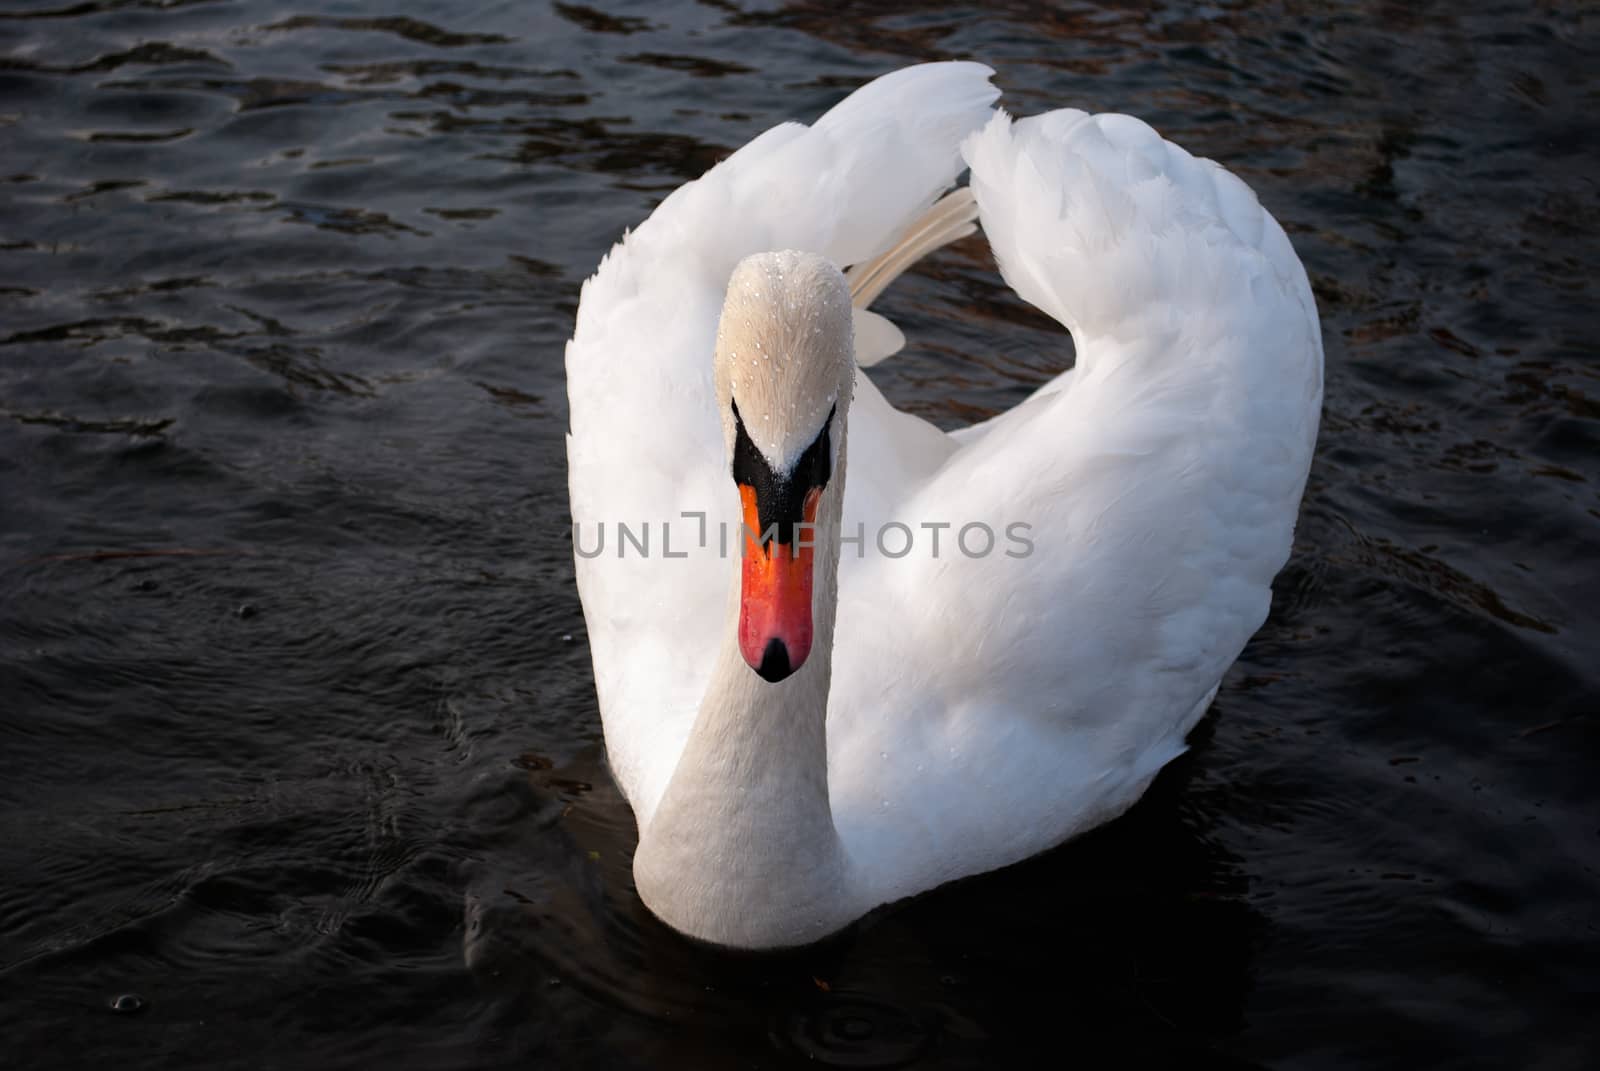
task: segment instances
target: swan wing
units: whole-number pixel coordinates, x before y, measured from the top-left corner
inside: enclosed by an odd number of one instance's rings
[[[1226,670],[1267,614],[1272,579],[1287,557],[1321,411],[1321,335],[1307,277],[1282,230],[1243,182],[1208,160],[1196,159],[1133,118],[1067,110],[1013,123],[1002,112],[964,145],[983,227],[1013,289],[1069,329],[1077,345],[1077,365],[1020,406],[963,435],[936,475],[881,515],[915,530],[929,521],[950,523],[937,559],[923,541],[904,559],[844,556],[830,724],[830,789],[842,837],[881,879],[883,900],[1026,857],[1122,811],[1182,746]],[[976,522],[996,533],[992,552],[969,558],[951,537]],[[1027,544],[1006,537],[1016,523]]]
[[[574,334],[567,347],[569,489],[579,554],[575,558],[609,755],[615,773],[643,825],[673,770],[710,675],[736,570],[718,553],[719,524],[737,535],[736,499],[728,480],[721,419],[712,393],[712,351],[727,279],[737,262],[753,252],[793,248],[820,252],[842,266],[872,259],[886,250],[963,169],[958,143],[987,120],[996,95],[987,66],[952,61],[902,69],[865,85],[810,126],[791,123],[774,127],[668,197],[646,221],[614,247],[582,289]],[[628,524],[633,541],[619,544],[617,525]],[[649,552],[639,551],[639,533],[650,528]]]

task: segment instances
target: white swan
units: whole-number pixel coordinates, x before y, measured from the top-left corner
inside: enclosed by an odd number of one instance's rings
[[[776,126],[668,198],[587,280],[566,358],[571,417],[568,452],[578,571],[610,764],[639,821],[635,882],[648,907],[678,931],[717,944],[764,949],[812,942],[881,904],[1038,853],[1123,812],[1175,755],[1269,605],[1271,580],[1286,559],[1319,421],[1322,369],[1321,337],[1307,278],[1283,231],[1237,177],[1166,142],[1135,118],[1064,110],[1016,122],[993,110],[987,67],[943,62],[896,71],[860,89],[814,124]],[[850,311],[918,255],[962,232],[965,193],[927,209],[967,165],[982,227],[1009,284],[1072,332],[1077,363],[1012,411],[949,435],[890,406],[850,356],[877,357],[899,343],[892,326]],[[741,560],[741,519],[779,535]],[[815,551],[790,524],[815,519]],[[833,265],[865,265],[847,281]]]

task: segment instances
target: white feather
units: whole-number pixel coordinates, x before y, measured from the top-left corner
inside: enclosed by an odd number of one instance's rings
[[[1078,364],[1012,411],[951,436],[891,407],[860,373],[851,410],[842,530],[867,532],[866,556],[847,545],[839,565],[837,619],[826,713],[828,803],[851,869],[840,917],[1033,854],[1123,812],[1175,754],[1269,606],[1271,580],[1285,562],[1319,420],[1322,374],[1321,338],[1308,281],[1282,230],[1240,179],[1168,142],[1134,118],[1063,110],[1016,122],[990,110],[989,70],[974,64],[936,64],[899,71],[861,89],[812,126],[777,126],[668,199],[586,282],[567,361],[572,433],[568,438],[572,510],[589,547],[599,523],[677,520],[684,511],[704,512],[712,531],[710,551],[679,559],[605,556],[577,561],[608,750],[644,834],[679,761],[713,671],[736,573],[715,552],[717,523],[738,524],[710,361],[720,305],[732,266],[759,249],[811,249],[844,266],[882,255],[969,163],[982,226],[1008,284],[1073,333]],[[986,523],[999,541],[987,556],[968,557],[953,545],[958,527]],[[872,535],[893,521],[919,536],[909,556],[883,557]],[[1025,523],[1032,553],[1011,558],[1007,526]],[[935,558],[924,523],[950,522]],[[866,352],[900,342],[884,333]]]

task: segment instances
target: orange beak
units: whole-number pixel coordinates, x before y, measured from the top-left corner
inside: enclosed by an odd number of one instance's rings
[[[775,537],[763,543],[755,490],[749,485],[739,484],[744,526],[739,637],[742,655],[753,670],[769,682],[781,681],[800,668],[809,655],[813,638],[812,602],[814,546],[812,528],[795,529],[792,543],[781,542]],[[814,525],[822,489],[812,487],[803,501],[804,524]]]

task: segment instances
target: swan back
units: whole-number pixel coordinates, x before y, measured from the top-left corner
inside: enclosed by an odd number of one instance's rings
[[[836,820],[853,857],[873,859],[878,898],[889,899],[1024,858],[1121,813],[1176,754],[1228,668],[1267,615],[1273,577],[1286,561],[1316,435],[1321,398],[1322,348],[1310,288],[1282,230],[1239,179],[1165,141],[1138,119],[1065,111],[1015,123],[1000,114],[964,144],[983,227],[1008,282],[1074,334],[1077,364],[1007,413],[955,436],[961,447],[896,507],[895,518],[913,527],[928,521],[981,522],[997,533],[1023,522],[1027,547],[969,557],[949,547],[891,562],[842,558],[837,650],[829,726],[830,774]],[[906,659],[907,652],[938,652],[938,658]]]

